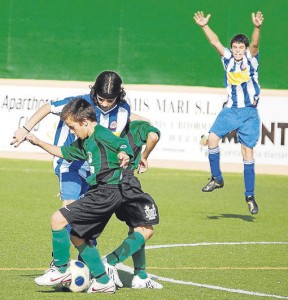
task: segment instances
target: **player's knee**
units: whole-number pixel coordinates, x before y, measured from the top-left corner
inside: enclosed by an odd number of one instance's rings
[[[213,148],[217,147],[219,143],[220,139],[215,133],[211,132],[208,137],[208,146],[210,149]]]
[[[70,235],[70,239],[72,243],[75,247],[79,247],[83,245],[84,245],[85,241],[86,240],[77,237],[71,234]]]
[[[54,230],[60,230],[64,228],[67,224],[68,223],[67,221],[60,212],[59,210],[52,215],[51,220],[51,229]]]
[[[153,226],[149,225],[146,226],[140,226],[133,229],[135,230],[133,231],[138,232],[143,235],[143,236],[146,242],[148,240],[153,236],[154,232]]]
[[[147,231],[147,238],[145,239],[146,241],[151,238],[154,234],[154,230],[152,226],[151,229],[150,227]]]
[[[254,159],[254,153],[253,148],[250,148],[246,146],[242,145],[242,147],[241,147],[243,159],[246,161],[249,161]]]

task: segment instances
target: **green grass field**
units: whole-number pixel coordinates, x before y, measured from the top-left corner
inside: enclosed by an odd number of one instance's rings
[[[0,272],[1,280],[0,299],[86,299],[90,298],[111,299],[235,299],[288,299],[288,225],[287,210],[288,176],[257,175],[256,198],[261,210],[257,216],[250,215],[243,196],[243,181],[242,174],[233,173],[225,174],[225,188],[207,194],[201,193],[201,188],[207,181],[209,173],[183,170],[150,169],[146,174],[139,176],[144,190],[152,195],[157,202],[160,212],[160,224],[155,227],[155,235],[147,244],[147,266],[150,273],[158,276],[160,281],[164,286],[164,290],[132,290],[129,286],[132,275],[125,271],[118,271],[126,287],[118,290],[115,295],[92,295],[54,292],[51,288],[39,287],[33,281],[34,277],[40,275],[49,265],[51,258],[51,238],[49,224],[51,214],[62,205],[57,197],[58,189],[57,179],[53,172],[51,162],[0,159],[1,199],[0,221],[1,252]],[[113,218],[98,241],[101,255],[105,255],[119,244],[127,233],[126,225]],[[71,257],[76,258],[76,249],[71,248]],[[125,262],[125,266],[133,266],[130,259]]]

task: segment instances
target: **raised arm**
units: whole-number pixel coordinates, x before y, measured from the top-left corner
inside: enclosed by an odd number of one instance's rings
[[[45,103],[47,104],[42,105],[31,117],[25,124],[22,128],[19,129],[14,132],[13,140],[11,141],[10,145],[14,145],[14,147],[18,147],[23,141],[26,134],[30,132],[36,124],[37,124],[46,116],[51,112],[51,107],[50,103]]]
[[[205,35],[210,43],[222,57],[224,54],[225,47],[223,46],[215,32],[208,26],[209,18],[210,20],[211,15],[209,14],[205,17],[203,12],[201,11],[199,11],[194,14],[194,17],[193,17],[196,23],[197,24],[201,27]]]
[[[24,138],[24,140],[26,140],[30,142],[32,144],[38,146],[44,150],[52,155],[63,158],[63,153],[62,155],[61,147],[50,144],[43,141],[38,138],[34,135],[32,134],[27,134]]]
[[[252,13],[252,21],[255,27],[254,28],[252,35],[250,46],[250,51],[253,58],[258,52],[259,43],[260,39],[260,28],[264,20],[264,18],[263,14],[259,11],[255,14],[256,13]]]

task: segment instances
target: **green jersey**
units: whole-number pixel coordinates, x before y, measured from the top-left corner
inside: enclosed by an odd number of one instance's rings
[[[92,135],[85,139],[78,139],[69,146],[62,146],[61,151],[64,158],[69,161],[78,160],[87,160],[90,166],[91,175],[87,177],[86,182],[91,185],[102,184],[119,184],[122,178],[122,173],[123,169],[119,167],[119,161],[117,155],[122,151],[126,152],[133,159],[133,153],[131,148],[125,139],[115,136],[109,129],[97,124]]]
[[[126,124],[128,125],[126,127],[123,131],[120,136],[124,138],[129,144],[131,147],[133,151],[134,157],[134,162],[132,159],[130,165],[134,171],[138,167],[141,157],[142,147],[146,144],[148,136],[150,132],[154,132],[158,134],[160,138],[160,131],[155,127],[149,124],[148,122],[144,121],[134,121]]]

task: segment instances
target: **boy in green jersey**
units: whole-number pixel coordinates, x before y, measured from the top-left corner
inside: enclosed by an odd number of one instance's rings
[[[131,253],[124,250],[131,247],[133,240],[133,247],[138,250],[132,253],[132,257],[134,266],[134,274],[131,285],[132,288],[143,288],[162,289],[163,286],[149,277],[146,271],[145,244],[147,240],[151,238],[154,232],[153,225],[159,224],[159,217],[158,208],[153,198],[147,193],[143,192],[138,178],[134,175],[134,171],[138,168],[138,173],[142,173],[146,171],[148,167],[147,158],[156,145],[160,137],[160,131],[145,121],[134,121],[127,124],[125,129],[120,135],[128,142],[132,149],[134,154],[134,162],[129,164],[127,168],[123,171],[122,190],[123,198],[122,203],[115,213],[118,219],[125,222],[129,227],[128,237],[119,247],[107,255],[103,260],[106,271],[113,280],[117,286],[122,287],[123,285],[118,275],[116,267],[117,263],[123,262]],[[144,151],[142,153],[142,147],[145,145]]]
[[[90,166],[91,175],[86,180],[91,186],[83,198],[60,209],[53,214],[51,220],[53,255],[54,253],[54,265],[43,275],[35,278],[36,285],[53,286],[71,280],[71,274],[69,270],[70,248],[69,235],[65,227],[69,223],[72,228],[70,235],[70,239],[89,268],[93,278],[87,293],[93,293],[97,292],[114,293],[116,289],[115,283],[109,277],[106,272],[100,256],[95,246],[85,241],[99,237],[114,212],[120,207],[122,199],[121,185],[122,171],[128,164],[133,155],[132,149],[125,140],[116,136],[109,130],[97,124],[95,112],[92,106],[84,99],[76,98],[64,107],[61,117],[78,139],[69,146],[58,147],[41,141],[32,134],[27,134],[25,139],[40,147],[51,154],[69,160],[87,160]]]

